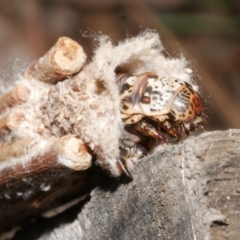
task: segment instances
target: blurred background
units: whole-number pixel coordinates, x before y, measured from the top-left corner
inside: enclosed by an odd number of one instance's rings
[[[88,36],[95,32],[101,32],[110,36],[117,41],[123,39],[127,36],[134,36],[146,28],[156,29],[160,35],[167,52],[172,56],[179,56],[182,52],[190,62],[195,73],[194,78],[201,87],[201,92],[203,96],[205,112],[208,120],[203,129],[208,130],[240,128],[240,5],[240,0],[170,0],[166,1],[160,0],[62,0],[56,1],[52,0],[0,0],[0,80],[4,82],[10,81],[16,73],[23,70],[31,61],[39,58],[53,45],[60,36],[68,36],[80,43],[90,57],[92,48],[91,41]]]

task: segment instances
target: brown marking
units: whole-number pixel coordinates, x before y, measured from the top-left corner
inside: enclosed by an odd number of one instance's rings
[[[177,120],[187,122],[192,121],[196,116],[200,116],[202,113],[202,105],[200,99],[200,98],[196,92],[194,91],[190,85],[186,83],[186,86],[179,92],[174,100],[172,107],[171,114],[174,113],[178,116],[174,119]],[[184,105],[179,107],[177,103],[180,103]]]
[[[142,98],[141,101],[141,102],[145,104],[149,104],[150,102],[150,98],[146,96]]]
[[[156,74],[148,72],[141,74],[138,76],[136,78],[133,88],[132,98],[132,102],[133,106],[140,102],[141,99],[146,91],[146,90],[148,86],[148,80],[150,77],[154,78],[158,78],[158,76]]]

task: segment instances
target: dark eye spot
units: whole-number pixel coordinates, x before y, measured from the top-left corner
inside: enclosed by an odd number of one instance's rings
[[[150,102],[150,98],[145,96],[145,98],[144,96],[141,100],[141,102],[145,104],[149,104]]]
[[[122,107],[125,111],[126,110],[128,109],[128,106],[124,104]]]

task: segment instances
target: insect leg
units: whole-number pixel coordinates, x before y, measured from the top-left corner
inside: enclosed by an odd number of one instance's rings
[[[202,117],[197,116],[196,118],[192,120],[187,122],[183,122],[182,125],[183,128],[186,134],[188,135],[192,132],[196,130],[200,125],[201,127],[201,123],[206,120],[201,116]]]
[[[178,140],[182,139],[181,138],[181,135],[179,131],[179,129],[178,129],[172,125],[171,124],[169,121],[166,120],[161,123],[161,127],[170,135],[174,137]]]
[[[141,144],[140,144],[142,136],[138,136],[138,134],[136,130],[127,126],[125,126],[125,127],[122,131],[120,139],[120,149],[119,147],[120,152],[120,156],[125,162],[127,166],[127,167],[133,163],[137,161],[148,153],[147,149]]]
[[[154,125],[149,122],[145,120],[142,120],[137,123],[133,125],[135,129],[141,133],[146,136],[149,136],[155,139],[160,140],[164,143],[167,141],[166,139],[158,129]]]
[[[117,161],[117,167],[121,173],[121,181],[124,183],[129,183],[134,180],[133,179],[133,178],[131,174],[128,170],[125,164],[125,160],[121,158],[118,160]]]

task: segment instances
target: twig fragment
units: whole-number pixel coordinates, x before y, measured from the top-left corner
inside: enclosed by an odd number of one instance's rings
[[[88,169],[91,165],[92,161],[92,157],[83,141],[72,136],[70,134],[59,139],[57,143],[58,153],[58,163],[62,164],[69,168],[76,170],[84,170]]]
[[[0,119],[0,131],[4,129],[8,129],[12,131],[18,128],[18,126],[25,120],[23,112],[18,110],[14,110],[7,115],[1,118]]]
[[[7,108],[9,107],[13,107],[13,106],[21,104],[27,101],[28,98],[30,94],[30,90],[25,86],[21,85],[14,87],[11,91],[5,94],[0,97],[0,112],[1,112]]]
[[[86,56],[82,47],[76,42],[69,38],[65,37],[60,37],[57,42],[45,55],[32,65],[25,71],[24,76],[28,79],[35,79],[43,82],[50,83],[55,83],[81,70],[86,60]]]

